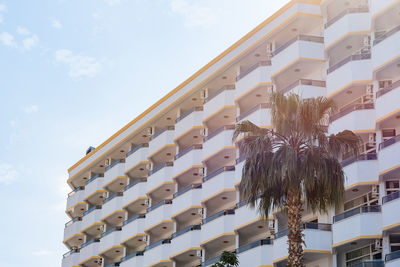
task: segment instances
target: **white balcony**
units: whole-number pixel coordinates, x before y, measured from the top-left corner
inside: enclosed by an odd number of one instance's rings
[[[263,103],[264,104],[259,104],[237,117],[237,122],[241,122],[247,120],[261,127],[270,127],[271,125],[271,109],[269,104]]]
[[[138,215],[126,220],[123,224],[123,226],[121,236],[121,242],[124,242],[128,240],[133,237],[140,235],[144,235],[144,226],[146,218],[144,215]]]
[[[163,201],[158,203],[147,209],[147,211],[145,223],[145,231],[147,231],[156,226],[159,224],[166,222],[172,222],[171,217],[172,205],[170,201]],[[170,203],[171,204],[166,204],[166,203]]]
[[[338,215],[334,216],[334,224],[332,225],[333,239],[333,247],[337,247],[359,239],[366,239],[370,238],[373,239],[380,238],[382,231],[382,219],[380,206],[369,206],[365,207],[361,207],[350,210]]]
[[[380,122],[388,117],[399,109],[400,89],[400,82],[395,82],[391,86],[384,89],[380,89],[377,93],[376,104],[376,118],[378,122]]]
[[[367,103],[363,104],[356,104],[347,108],[331,117],[332,122],[329,127],[329,133],[336,133],[340,132],[344,130],[350,130],[356,132],[363,132],[374,131],[375,127],[375,111],[373,103]]]
[[[144,265],[144,253],[140,252],[135,252],[128,255],[121,259],[120,267],[143,267]]]
[[[235,191],[235,184],[234,186],[235,178],[235,167],[231,166],[227,167],[224,167],[208,175],[203,178],[202,190],[202,203],[210,199],[215,196],[219,193],[226,191]]]
[[[271,84],[271,78],[270,80],[271,72],[271,66],[270,62],[262,61],[252,66],[237,77],[236,87],[235,94],[235,101],[241,98],[248,93],[252,89],[257,87]]]
[[[113,229],[109,232],[107,232],[102,235],[99,249],[99,253],[104,253],[110,249],[117,246],[121,246],[120,242],[121,240],[121,230],[117,230]]]
[[[111,183],[118,177],[122,177],[124,176],[125,168],[125,164],[126,163],[117,161],[115,162],[106,168],[106,170],[104,174],[104,178],[103,187],[105,187],[109,185]]]
[[[337,41],[345,36],[346,34],[354,32],[369,32],[371,28],[371,20],[370,15],[368,12],[368,7],[364,8],[354,9],[349,9],[344,11],[334,18],[327,23],[327,27],[324,32],[325,40],[325,44],[328,49],[331,46]]]
[[[82,219],[81,226],[81,230],[83,230],[92,225],[95,223],[99,223],[101,222],[102,214],[102,209],[95,209],[95,207],[92,208],[94,209],[86,211]]]
[[[310,36],[306,36],[300,35],[293,39],[274,51],[272,59],[272,66],[271,70],[272,76],[275,76],[285,69],[293,64],[298,60],[305,60],[310,61],[324,62],[325,58],[324,53],[324,45],[322,37]]]
[[[372,66],[374,71],[377,70],[387,63],[390,62],[400,54],[397,48],[400,41],[400,27],[395,28],[390,30],[385,34],[376,39],[375,39],[373,48],[372,49]]]
[[[393,4],[396,3],[396,0],[372,0],[370,1],[371,15],[372,17],[376,16],[379,13],[388,8]]]
[[[78,203],[84,202],[83,201],[85,194],[85,190],[80,188],[77,188],[77,189],[68,194],[66,210],[67,208],[67,210]]]
[[[177,155],[175,157],[173,172],[173,177],[176,177],[193,166],[202,166],[202,145],[195,145],[188,148]]]
[[[97,177],[92,180],[89,180],[85,187],[84,194],[84,199],[86,199],[90,196],[97,191],[104,191],[103,188],[104,177]]]
[[[205,158],[209,158],[211,156],[215,153],[223,149],[224,148],[229,148],[233,147],[232,138],[234,130],[234,126],[230,126],[225,126],[208,135],[205,139],[203,146],[203,162]]]
[[[262,220],[262,218],[258,212],[257,207],[253,208],[249,207],[245,202],[241,202],[237,204],[237,207],[235,211],[236,216],[235,217],[234,227],[235,231],[248,225],[258,221]]]
[[[183,114],[176,120],[175,131],[175,140],[186,133],[190,130],[194,128],[199,128],[203,126],[202,122],[203,118],[203,108],[201,107],[195,107]]]
[[[191,208],[201,207],[201,202],[202,186],[200,185],[195,185],[197,186],[190,185],[190,186],[174,194],[174,197],[172,207],[171,217],[174,217],[179,214]]]
[[[378,161],[375,154],[375,157],[371,156],[370,158],[366,157],[360,160],[354,161],[344,166],[342,164],[344,170],[345,178],[344,184],[346,189],[356,186],[363,185],[369,185],[374,184],[378,182]]]
[[[77,219],[73,219],[75,220],[72,220],[65,225],[66,226],[64,229],[64,237],[63,239],[64,241],[68,239],[77,234],[81,234],[82,226],[82,221]]]
[[[226,235],[234,236],[234,226],[235,214],[234,210],[230,210],[226,211],[222,211],[215,214],[203,220],[202,228],[201,233],[201,246],[220,237]]]
[[[397,192],[390,195],[383,197],[382,202],[383,202],[382,207],[382,230],[385,230],[384,231],[393,229],[395,227],[400,228],[400,214],[398,210],[400,206],[400,193],[398,192]]]
[[[304,99],[322,96],[326,96],[326,83],[325,81],[315,80],[305,79],[301,79],[296,81],[282,90],[278,90],[281,91],[286,95],[291,94],[297,94]]]
[[[152,136],[149,145],[148,153],[148,157],[152,156],[160,150],[165,147],[169,146],[173,146],[175,145],[173,140],[175,132],[173,127],[168,127],[159,131]]]
[[[161,266],[165,266],[172,267],[172,262],[169,257],[170,255],[171,245],[170,240],[163,240],[147,247],[146,249],[144,261],[144,265],[147,266],[158,266],[155,264],[159,263],[163,263],[162,264]]]
[[[387,254],[386,253],[385,260],[385,267],[396,267],[400,266],[400,252],[398,251]]]
[[[195,225],[197,226],[191,226],[178,232],[173,234],[173,239],[171,240],[171,244],[170,257],[173,258],[181,254],[189,249],[191,249],[195,250],[200,248],[200,240],[201,236],[200,225]]]
[[[206,99],[206,103],[204,105],[204,113],[203,111],[204,120],[207,120],[221,109],[222,107],[227,106],[233,106],[235,105],[234,101],[235,93],[234,87],[229,86],[220,89],[214,94],[210,96]]]
[[[166,166],[163,164],[151,172],[149,174],[146,185],[146,192],[148,193],[153,191],[165,183],[173,183],[173,178],[172,180],[174,166],[170,165]]]
[[[105,199],[104,203],[102,207],[102,217],[103,219],[107,217],[113,213],[117,211],[121,211],[122,210],[123,202],[123,197],[122,193],[117,193],[113,195],[106,199]]]
[[[62,267],[66,267],[77,266],[79,261],[80,254],[79,252],[71,251],[63,255],[62,263]]]
[[[134,149],[127,153],[127,156],[125,166],[125,173],[127,173],[131,170],[137,166],[142,163],[148,162],[147,156],[148,156],[149,151],[149,147],[142,144]]]
[[[380,144],[380,148],[378,153],[379,161],[379,174],[386,173],[390,170],[393,170],[397,168],[400,168],[400,147],[399,136],[397,136]]]
[[[79,259],[80,261],[78,265],[81,266],[89,261],[96,259],[100,259],[100,255],[99,257],[98,254],[100,251],[100,242],[93,242],[96,240],[91,240],[93,241],[84,244],[80,251],[80,255]]]
[[[146,182],[143,180],[138,179],[133,183],[129,185],[125,188],[123,199],[122,207],[124,207],[124,208],[133,202],[141,198],[147,198],[146,191]]]
[[[328,70],[326,85],[327,89],[327,96],[329,97],[334,95],[349,87],[354,83],[365,84],[372,82],[372,66],[370,57],[370,54],[358,54],[350,56],[330,67]]]
[[[266,240],[261,240],[238,248],[236,251],[239,261],[239,267],[258,266],[273,266],[273,246],[271,240],[265,239]]]
[[[241,181],[242,177],[242,173],[245,162],[245,158],[240,158],[236,160],[235,173],[234,183],[235,185],[239,185]]]
[[[331,253],[332,247],[332,231],[330,230],[331,226],[327,224],[307,223],[303,231],[305,244],[303,248],[306,258],[307,254],[316,253],[325,253],[322,255],[326,255],[326,253]],[[275,236],[273,248],[273,262],[276,263],[286,259],[288,255],[288,245],[287,230],[282,232],[278,232]]]

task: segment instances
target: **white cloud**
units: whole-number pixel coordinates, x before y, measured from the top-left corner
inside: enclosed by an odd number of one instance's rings
[[[35,256],[45,256],[50,255],[55,253],[55,251],[47,250],[40,250],[32,252],[32,255]]]
[[[23,27],[19,26],[18,25],[17,30],[18,34],[23,35],[29,35],[30,33],[31,32],[27,29]]]
[[[6,184],[10,184],[12,182],[17,178],[18,174],[18,173],[14,168],[12,165],[5,163],[0,163],[0,183]]]
[[[56,51],[55,56],[57,62],[62,63],[67,65],[69,69],[69,76],[73,78],[78,78],[86,76],[87,77],[94,77],[100,72],[101,68],[101,63],[96,59],[92,57],[76,54],[69,50],[65,49],[60,49]]]
[[[39,40],[39,38],[35,34],[30,37],[26,38],[22,41],[24,49],[26,50],[30,50],[30,49],[38,44]]]
[[[62,25],[60,21],[56,19],[52,19],[51,24],[52,27],[56,29],[58,29],[62,28]]]
[[[210,8],[203,7],[198,5],[190,4],[185,0],[172,0],[171,5],[171,10],[175,13],[183,16],[185,20],[185,26],[190,27],[194,27],[198,26],[203,27],[208,27],[215,22],[216,17],[215,16]]]
[[[2,32],[0,35],[0,41],[3,45],[8,46],[15,46],[14,38],[15,37],[7,32]]]
[[[39,111],[39,107],[36,105],[32,105],[30,106],[24,107],[24,112],[29,115],[30,114],[35,113]]]

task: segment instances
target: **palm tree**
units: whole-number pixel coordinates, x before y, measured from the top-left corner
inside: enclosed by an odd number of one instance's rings
[[[228,251],[223,251],[220,258],[220,261],[212,265],[211,267],[237,267],[239,264],[239,262],[236,254]]]
[[[301,226],[302,222],[303,200],[314,211],[327,212],[329,207],[337,207],[343,202],[344,190],[344,175],[339,159],[343,153],[353,153],[357,156],[360,138],[348,129],[336,134],[326,135],[330,116],[335,109],[334,102],[324,97],[301,99],[298,95],[292,94],[287,97],[280,93],[272,93],[270,98],[271,108],[272,129],[261,128],[248,121],[237,123],[234,131],[233,140],[243,135],[239,148],[246,158],[243,169],[241,182],[239,188],[241,199],[248,202],[251,207],[257,206],[260,216],[267,217],[271,209],[283,208],[287,211],[288,221],[288,266],[294,267],[303,266],[303,238]]]

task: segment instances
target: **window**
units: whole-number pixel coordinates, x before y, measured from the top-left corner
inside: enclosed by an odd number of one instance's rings
[[[373,206],[378,204],[379,196],[378,196],[371,191],[367,193],[354,199],[348,201],[344,203],[344,211],[346,211],[355,208],[365,206]]]
[[[399,251],[400,249],[400,234],[393,234],[395,235],[391,235],[389,236],[390,248],[390,252],[392,252]]]
[[[382,257],[381,249],[376,249],[374,243],[371,244],[366,246],[346,253],[345,258],[346,262],[346,266],[352,266],[367,260],[381,259]]]
[[[400,189],[400,181],[398,180],[389,180],[391,181],[386,181],[385,184],[386,191],[386,195],[390,195],[391,194],[399,191]]]

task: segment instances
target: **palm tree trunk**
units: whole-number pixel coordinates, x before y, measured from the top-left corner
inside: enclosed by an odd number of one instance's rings
[[[288,213],[288,243],[289,247],[288,252],[288,260],[287,267],[303,267],[303,251],[302,244],[304,243],[301,225],[302,221],[302,213],[303,209],[302,206],[301,195],[299,191],[289,190],[288,195],[288,201],[287,205]]]

